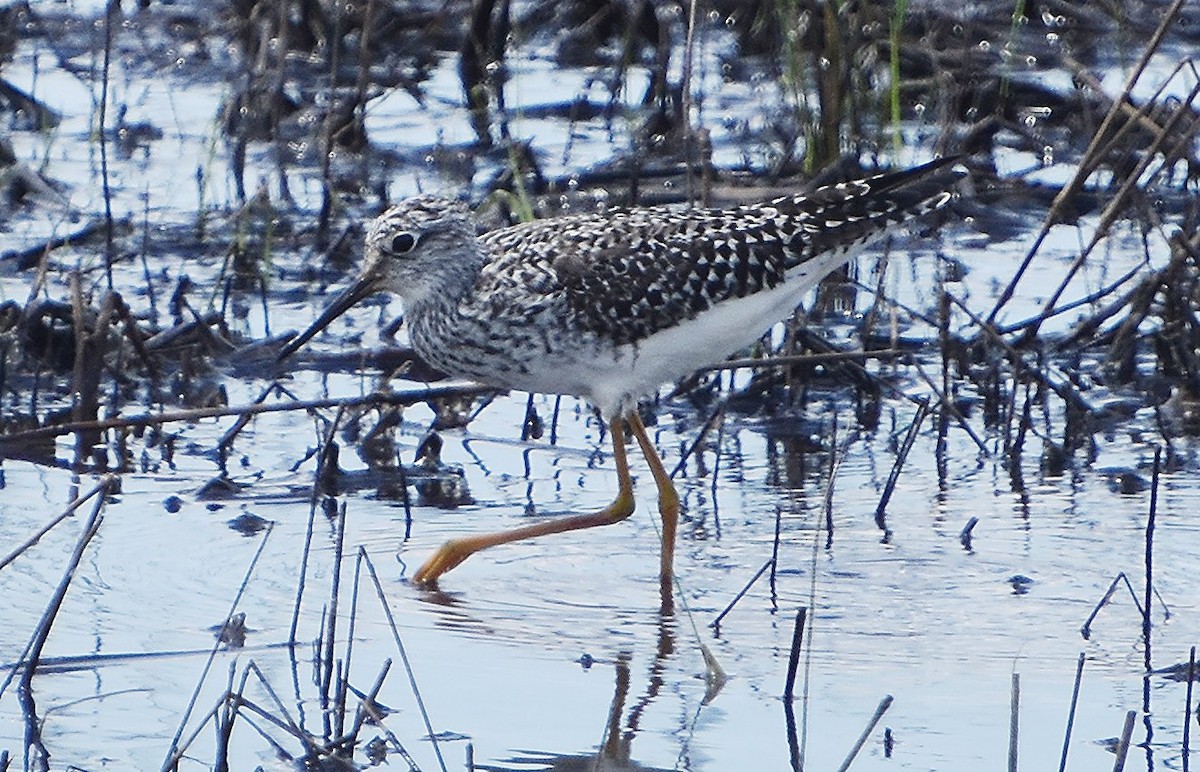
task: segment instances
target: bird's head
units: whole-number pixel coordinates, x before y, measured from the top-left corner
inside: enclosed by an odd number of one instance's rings
[[[363,271],[358,279],[331,302],[311,326],[285,346],[276,357],[281,360],[293,353],[335,319],[365,298],[379,291],[388,291],[400,296],[409,311],[430,298],[448,298],[472,284],[483,262],[476,236],[475,221],[469,208],[463,202],[432,196],[419,196],[395,205],[373,220],[368,227],[365,242]]]
[[[465,280],[473,281],[478,267],[475,222],[469,208],[462,202],[431,196],[420,196],[405,201],[388,209],[369,225],[365,243],[365,262],[363,280],[375,283],[372,290],[383,289],[401,296],[408,303],[419,301],[428,293],[437,291],[440,284]]]

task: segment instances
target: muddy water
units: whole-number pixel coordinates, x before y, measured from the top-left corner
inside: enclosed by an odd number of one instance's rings
[[[466,429],[444,431],[443,463],[462,474],[452,496],[410,485],[411,512],[397,494],[397,475],[371,475],[348,441],[343,448],[345,527],[336,655],[343,660],[354,620],[349,682],[366,692],[388,659],[392,668],[377,699],[394,711],[385,722],[422,769],[451,768],[588,769],[598,749],[618,769],[786,769],[799,750],[808,769],[836,769],[886,694],[894,698],[853,769],[998,769],[1008,752],[1011,679],[1020,674],[1019,750],[1023,768],[1053,768],[1061,751],[1077,656],[1087,657],[1069,753],[1072,769],[1111,768],[1108,740],[1119,733],[1127,710],[1151,709],[1137,719],[1133,765],[1153,770],[1180,769],[1185,685],[1144,671],[1140,615],[1123,587],[1082,636],[1079,630],[1120,571],[1141,595],[1150,491],[1118,481],[1148,481],[1157,435],[1153,410],[1123,393],[1093,395],[1128,407],[1126,419],[1097,434],[1094,452],[1059,475],[1041,471],[1033,438],[1018,492],[1001,460],[1002,438],[989,434],[970,388],[958,394],[984,450],[952,423],[942,455],[930,425],[917,437],[886,511],[886,537],[874,517],[900,441],[928,388],[913,365],[871,365],[894,386],[877,430],[860,429],[842,392],[817,390],[795,414],[729,413],[718,435],[683,465],[676,613],[659,613],[653,486],[639,465],[639,512],[626,524],[481,553],[445,578],[439,593],[414,588],[405,578],[444,539],[597,508],[616,494],[610,451],[590,410],[570,398],[558,404],[554,440],[519,440],[527,395],[498,396]],[[322,710],[309,647],[285,648],[302,569],[321,422],[296,411],[260,416],[238,437],[228,466],[238,490],[213,499],[200,491],[221,470],[215,449],[232,418],[175,425],[174,452],[135,443],[136,470],[123,473],[54,622],[32,692],[53,767],[152,769],[162,764],[177,731],[188,737],[227,687],[253,661],[282,700],[282,709],[253,677],[247,698],[321,736]],[[152,118],[165,135],[115,163],[114,209],[164,230],[191,227],[202,209],[217,218],[234,205],[225,152],[212,121],[225,87],[197,84],[189,71],[150,80],[145,69],[118,58],[118,95],[131,120]],[[54,133],[13,132],[18,157],[67,182],[70,205],[7,219],[4,238],[19,248],[66,229],[101,208],[90,107],[97,85],[62,72],[42,41],[25,41],[3,75],[64,112]],[[1161,668],[1182,661],[1200,636],[1194,569],[1200,550],[1196,443],[1175,439],[1160,484],[1154,547],[1155,602],[1152,665]],[[481,182],[490,161],[466,181],[434,153],[470,140],[452,60],[444,61],[427,84],[428,106],[418,108],[401,92],[380,100],[369,115],[372,137],[405,153],[388,180],[393,196]],[[946,258],[968,267],[949,288],[979,313],[988,311],[1033,234],[994,242],[969,221],[946,226],[934,240],[896,240],[885,288],[909,307],[933,309]],[[80,534],[87,506],[0,572],[0,663],[19,661]],[[0,552],[17,545],[99,477],[12,459],[3,462]],[[272,257],[282,289],[264,314],[250,297],[238,331],[250,337],[304,325],[323,304],[322,286],[296,286],[310,252],[284,246]],[[611,156],[622,140],[606,129],[533,118],[523,126],[563,173]],[[337,527],[322,511],[315,518],[297,638],[307,643],[320,635],[335,571]],[[712,43],[699,66],[713,106],[754,123],[768,86],[720,79],[720,44]],[[578,96],[587,81],[579,72],[562,79],[532,55],[518,65],[510,108]],[[167,292],[183,272],[202,285],[220,275],[224,247],[216,242],[185,252],[156,254],[150,285]],[[670,468],[700,432],[707,410],[664,398],[652,433]],[[284,380],[298,397],[349,396],[373,389],[378,374],[300,372]],[[233,769],[288,768],[248,723],[238,721],[228,750]],[[1079,231],[1055,231],[1026,286],[1053,288],[1079,247]],[[1076,297],[1122,273],[1142,257],[1141,239],[1118,233],[1107,261],[1085,269]],[[793,749],[781,697],[797,610],[810,609],[797,690]],[[214,638],[261,547],[236,609],[247,614],[245,647],[220,649],[184,722]],[[399,312],[396,303],[359,310],[313,346],[335,349],[352,333],[374,345],[376,323]],[[14,682],[0,697],[0,749],[21,757],[27,724]],[[400,651],[371,584],[365,579],[352,616],[353,555],[361,548],[372,559],[404,647]],[[434,414],[419,405],[406,411],[395,435],[399,456],[408,465]],[[67,267],[96,268],[94,247],[58,252],[47,292],[62,297]],[[233,405],[257,399],[269,380],[217,374]],[[310,169],[299,168],[290,187],[300,211],[312,212],[321,192]],[[148,305],[141,264],[118,265],[117,286]],[[215,752],[212,727],[204,727],[182,766],[208,767]],[[704,646],[729,675],[721,693],[706,701]],[[710,623],[777,550],[777,560],[715,629]],[[1006,307],[1009,321],[1035,314],[1046,299],[1028,291]],[[25,299],[32,277],[7,271],[0,281],[4,298]],[[269,153],[261,148],[249,161],[277,196]],[[717,133],[716,154],[731,163],[747,150]],[[438,743],[433,746],[404,667],[406,657]],[[553,398],[536,397],[533,405],[547,422],[557,409]],[[1026,167],[1030,158],[1001,156],[1001,174]],[[826,526],[831,447],[839,463]],[[865,284],[873,284],[878,250],[861,262]],[[300,743],[270,728],[288,753],[302,754]],[[66,465],[74,446],[62,439],[57,456]],[[959,533],[978,517],[969,549]],[[907,125],[917,147],[928,127]],[[928,338],[930,330],[915,322],[905,332]]]

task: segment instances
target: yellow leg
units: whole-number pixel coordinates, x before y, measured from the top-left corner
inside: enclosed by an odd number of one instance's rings
[[[415,583],[427,586],[435,585],[440,576],[454,568],[476,552],[495,546],[545,535],[560,533],[620,522],[632,514],[635,505],[625,446],[625,436],[622,417],[615,417],[609,424],[619,488],[617,497],[610,505],[595,513],[565,517],[499,532],[450,540],[443,544],[420,568],[413,577]],[[643,426],[640,434],[646,435]],[[637,426],[642,427],[639,419]]]
[[[662,523],[660,563],[660,579],[664,593],[670,594],[673,572],[673,560],[680,506],[678,494],[673,482],[664,467],[653,443],[649,437],[644,425],[636,411],[632,411],[627,415],[626,420],[645,457],[658,489],[660,515]]]

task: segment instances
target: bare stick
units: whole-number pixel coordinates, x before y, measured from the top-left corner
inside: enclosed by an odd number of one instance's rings
[[[337,706],[337,735],[342,736],[344,732],[346,713],[346,704],[347,698],[346,689],[349,685],[349,674],[351,669],[359,594],[361,583],[361,572],[362,562],[361,555],[356,555],[354,574],[351,592],[351,600],[344,658],[346,678],[340,691]],[[387,667],[380,675],[376,690],[382,686],[382,678],[386,673]],[[344,516],[342,525],[344,529]],[[390,667],[390,659],[387,666]]]
[[[970,425],[955,404],[947,395],[946,391],[935,384],[931,377],[927,374],[916,357],[908,357],[908,364],[914,367],[919,376],[930,388],[938,400],[943,414],[947,414],[952,417],[974,442],[984,456],[990,456],[990,452],[983,440]]]
[[[29,707],[26,715],[30,717],[34,715],[32,708],[32,678],[37,669],[42,651],[54,621],[80,562],[84,551],[101,524],[105,497],[100,495],[96,501],[72,552],[68,560],[61,580],[47,604],[46,609],[20,659],[23,664],[22,668],[14,667],[0,686],[1,696],[19,669],[22,673],[19,688],[20,697],[23,707]]]
[[[325,466],[330,463],[336,465],[336,461],[330,461],[331,450],[335,441],[336,432],[345,408],[339,406],[339,411],[324,432],[321,444],[321,452],[318,458],[318,468],[309,504],[309,514],[303,548],[291,623],[289,630],[289,644],[294,647],[299,623],[299,619],[306,583],[306,579],[318,506],[320,485],[330,472]],[[299,701],[299,686],[297,682],[296,687],[297,698]],[[332,473],[336,474],[336,468]]]
[[[283,720],[286,724],[286,728],[288,732],[302,741],[310,750],[317,747],[308,733],[303,730],[292,718],[286,707],[255,661],[251,660],[247,666],[247,673],[253,673],[262,687],[273,701]],[[244,701],[239,690],[239,694],[237,698],[240,702]]]
[[[1192,646],[1190,650],[1188,668],[1182,745],[1183,772],[1188,772],[1189,768],[1190,740],[1190,721],[1192,713],[1193,686],[1196,676],[1196,646]]]
[[[64,510],[6,556],[0,560],[0,569],[2,569],[39,541],[39,539],[68,517],[72,516],[79,507],[96,494],[102,491],[107,492],[117,479],[114,475],[110,474],[104,476],[92,489],[70,502]]]
[[[1156,518],[1161,456],[1161,447],[1156,447],[1153,463],[1149,510],[1145,534],[1145,578],[1142,628],[1143,632],[1145,672],[1149,673],[1152,669],[1151,651],[1153,574],[1153,541]]]
[[[1071,700],[1068,715],[1059,768],[1059,772],[1065,772],[1067,763],[1069,745],[1078,702],[1082,676],[1085,660],[1085,652],[1080,652],[1078,659]]]
[[[712,429],[720,421],[724,421],[724,410],[725,404],[723,400],[721,403],[708,417],[691,445],[686,448],[676,465],[671,471],[669,476],[673,479],[683,470],[689,457],[693,455],[705,440]],[[717,450],[718,456],[720,451],[719,446]]]
[[[344,544],[347,504],[344,500],[338,508],[334,539],[333,568],[331,572],[331,581],[326,619],[327,624],[323,644],[324,652],[322,674],[320,686],[321,691],[320,695],[325,732],[326,737],[334,736],[332,722],[334,718],[331,702],[330,690],[333,683],[334,659],[342,567],[344,555]]]
[[[214,721],[225,705],[230,695],[222,695],[220,699],[202,716],[191,733],[180,741],[179,747],[181,750],[189,747],[204,729],[210,721]]]
[[[1093,610],[1081,628],[1081,635],[1086,639],[1090,638],[1090,626],[1100,611],[1110,600],[1119,583],[1123,583],[1129,592],[1139,615],[1145,614],[1142,603],[1125,573],[1120,571],[1116,576],[1105,594]],[[1165,618],[1169,620],[1171,616],[1171,612],[1156,589],[1152,588],[1152,593],[1162,607]]]
[[[773,559],[768,559],[728,604],[708,626],[712,628],[718,628],[721,622],[724,618],[750,589],[753,585],[773,564]]]
[[[919,432],[920,427],[929,411],[929,404],[927,400],[921,400],[918,404],[917,412],[901,445],[885,486],[875,513],[875,521],[879,528],[885,532],[885,539],[891,536],[886,524],[886,509],[903,466]]]
[[[837,772],[846,772],[876,726],[893,701],[892,695],[885,695],[877,707],[875,712],[845,759],[839,767]]]
[[[357,736],[368,716],[368,712],[364,705],[374,705],[379,692],[381,690],[392,663],[391,658],[386,658],[371,689],[362,700],[357,710],[351,730],[337,741],[341,744],[353,746],[357,741]]]
[[[1113,772],[1122,772],[1124,767],[1126,758],[1130,744],[1136,715],[1136,711],[1131,710],[1127,712],[1122,732],[1115,751],[1116,757],[1113,768]]]
[[[1010,724],[1008,758],[1008,772],[1017,772],[1018,766],[1019,705],[1020,699],[1020,678],[1019,673],[1013,673],[1011,684],[1010,711]]]
[[[791,703],[794,693],[794,684],[797,673],[802,644],[807,612],[807,607],[800,607],[797,611],[789,655],[788,666],[783,695],[785,703]]]

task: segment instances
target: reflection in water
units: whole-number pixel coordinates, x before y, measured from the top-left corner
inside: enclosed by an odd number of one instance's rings
[[[502,765],[476,765],[476,769],[497,772],[535,772],[660,772],[663,768],[642,765],[632,758],[632,744],[639,731],[643,715],[659,695],[663,686],[667,660],[675,650],[675,620],[670,612],[659,614],[657,646],[654,658],[648,673],[645,692],[624,714],[633,679],[630,668],[632,654],[626,651],[619,653],[614,662],[615,679],[614,692],[605,724],[603,738],[597,753],[577,754],[559,754],[547,751],[528,751],[520,756],[515,756]],[[685,750],[681,751],[678,768],[689,768]]]

